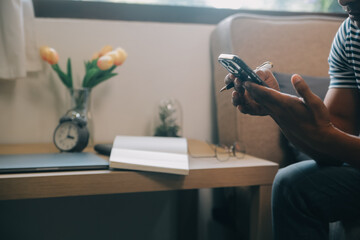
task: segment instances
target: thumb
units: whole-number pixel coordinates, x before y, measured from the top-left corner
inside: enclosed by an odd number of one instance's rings
[[[308,105],[312,111],[318,111],[319,109],[322,105],[318,103],[322,103],[321,99],[311,91],[311,90],[305,81],[300,75],[296,74],[294,74],[291,78],[292,83],[294,88],[297,92],[303,99],[306,105]]]

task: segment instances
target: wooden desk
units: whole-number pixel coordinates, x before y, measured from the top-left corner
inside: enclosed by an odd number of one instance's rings
[[[274,177],[278,169],[278,164],[250,156],[241,159],[231,159],[224,162],[220,162],[215,158],[190,158],[190,173],[186,176],[148,172],[132,171],[105,170],[89,171],[74,171],[35,173],[9,174],[0,174],[0,200],[61,197],[73,196],[107,194],[177,190],[245,186],[251,186],[253,192],[252,196],[251,217],[251,239],[268,239],[271,234],[271,223],[270,208],[271,186]],[[56,150],[52,144],[29,144],[25,145],[0,145],[0,154],[25,153],[40,153],[55,152]],[[91,151],[90,148],[85,151]]]

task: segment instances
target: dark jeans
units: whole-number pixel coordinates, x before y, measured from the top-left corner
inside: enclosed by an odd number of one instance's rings
[[[293,164],[280,170],[276,175],[273,186],[272,198],[273,224],[274,240],[324,240],[329,240],[329,223],[340,220],[348,221],[356,217],[360,217],[360,171],[347,165],[339,167],[327,166],[321,166],[312,160],[309,160]]]

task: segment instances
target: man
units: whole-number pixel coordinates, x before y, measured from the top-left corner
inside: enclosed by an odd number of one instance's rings
[[[268,84],[268,88],[249,82],[242,82],[230,74],[225,77],[225,85],[233,81],[235,86],[232,95],[233,104],[243,113],[255,115],[270,115],[277,123],[287,138],[295,145],[314,159],[294,164],[280,170],[275,178],[273,187],[272,200],[274,240],[313,239],[329,239],[329,222],[341,220],[346,222],[356,218],[360,218],[360,72],[360,0],[337,0],[349,15],[340,28],[334,40],[329,57],[330,86],[324,101],[312,93],[302,77],[296,74],[292,76],[291,80],[294,87],[301,97],[292,96],[279,92],[279,85],[270,71],[258,71],[257,74]]]

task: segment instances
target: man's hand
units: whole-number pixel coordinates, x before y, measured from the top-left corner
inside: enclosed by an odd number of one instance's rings
[[[234,87],[235,91],[232,92],[232,101],[233,105],[237,107],[241,112],[247,114],[264,116],[269,114],[261,105],[255,102],[245,89],[243,85],[245,82],[242,80],[246,77],[245,74],[243,78],[241,76],[240,79],[236,78],[231,74],[228,74],[225,78],[224,82],[227,85],[232,82],[234,82]],[[275,78],[270,70],[258,70],[256,73],[269,87],[274,89],[279,90],[279,86]]]
[[[293,85],[295,89],[301,97],[294,96],[282,93],[273,89],[266,88],[249,82],[244,83],[244,87],[248,92],[249,96],[259,105],[263,107],[274,119],[280,126],[286,129],[291,129],[292,132],[299,130],[298,135],[303,135],[309,132],[309,137],[314,135],[314,131],[318,132],[327,129],[332,125],[330,121],[329,113],[326,107],[320,98],[313,93],[303,79],[298,75],[293,75],[291,79]]]
[[[330,135],[335,129],[330,120],[330,115],[328,110],[320,98],[313,93],[303,79],[298,75],[293,75],[291,79],[293,85],[300,97],[284,94],[278,91],[248,82],[244,83],[244,87],[247,91],[250,97],[268,113],[278,124],[286,136],[296,145],[314,157],[317,161],[328,164],[340,164],[340,162],[328,157],[326,142]]]

